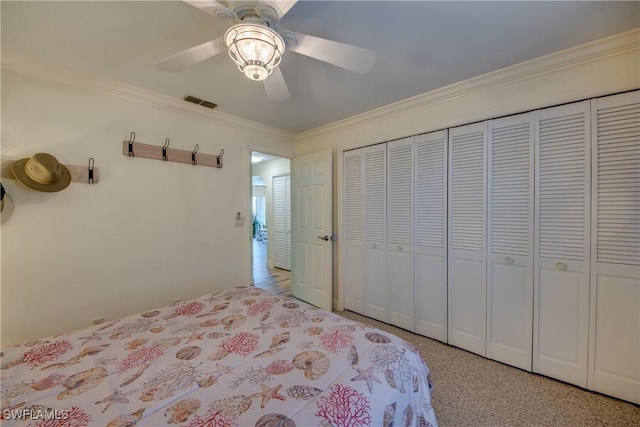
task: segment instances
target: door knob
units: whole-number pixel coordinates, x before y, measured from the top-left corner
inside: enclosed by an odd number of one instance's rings
[[[330,239],[328,235],[324,235],[326,236],[316,236],[320,239],[325,241],[329,241]]]

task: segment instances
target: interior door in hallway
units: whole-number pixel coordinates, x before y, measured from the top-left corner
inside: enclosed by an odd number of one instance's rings
[[[330,150],[325,150],[292,159],[291,175],[292,237],[292,292],[294,296],[326,310],[332,310],[332,248],[333,244],[332,231],[333,227],[332,220],[332,154]]]
[[[274,246],[275,250],[274,257],[274,267],[281,268],[287,270],[291,270],[291,237],[290,176],[287,175],[273,177],[273,198],[274,220]]]

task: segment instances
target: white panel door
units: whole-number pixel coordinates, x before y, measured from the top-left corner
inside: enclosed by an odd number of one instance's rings
[[[290,256],[291,252],[290,248],[291,244],[290,236],[291,232],[290,209],[290,187],[289,183],[290,179],[290,175],[282,175],[273,178],[273,196],[274,218],[274,267],[289,270],[291,269],[291,260]]]
[[[343,153],[343,183],[342,202],[343,210],[342,269],[342,280],[344,292],[344,304],[346,309],[360,314],[364,314],[364,276],[363,253],[363,159],[362,149],[347,151]]]
[[[489,121],[488,158],[488,218],[487,223],[488,255],[487,278],[487,357],[511,365],[530,371],[532,366],[533,280],[533,267],[534,139],[533,112]]]
[[[412,331],[414,330],[414,300],[413,245],[413,137],[387,143],[387,271],[388,319],[389,323]]]
[[[364,315],[383,321],[388,321],[388,301],[386,259],[386,143],[374,146],[363,148],[364,210],[364,269],[365,273],[364,284]]]
[[[588,332],[589,312],[590,166],[590,108],[589,101],[567,105],[538,111],[536,123],[536,184],[535,213],[536,229],[535,238],[534,316],[533,371],[583,387],[587,381]]]
[[[448,145],[447,138],[448,132],[445,130],[416,136],[414,153],[415,161],[414,173],[415,179],[415,209],[414,213],[415,233],[414,251],[415,273],[415,332],[440,341],[447,342],[447,155]]]
[[[450,344],[484,356],[486,348],[486,254],[485,250],[486,174],[486,122],[451,129],[449,135],[449,195],[448,206],[449,216],[448,251],[449,255],[448,276],[448,339]]]
[[[640,91],[592,100],[592,170],[593,184],[592,219],[591,314],[589,372],[589,388],[616,397],[640,404]]]
[[[333,175],[331,150],[325,150],[292,159],[291,196],[293,212],[292,219],[292,292],[294,296],[326,310],[332,311],[332,247],[333,243],[332,232],[332,181]]]

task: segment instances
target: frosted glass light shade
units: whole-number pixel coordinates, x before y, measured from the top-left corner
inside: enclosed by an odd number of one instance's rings
[[[274,68],[278,66],[285,49],[284,41],[280,35],[265,25],[254,23],[240,23],[228,29],[224,37],[225,42],[229,50],[230,56],[247,78],[256,81],[260,81],[267,78]]]

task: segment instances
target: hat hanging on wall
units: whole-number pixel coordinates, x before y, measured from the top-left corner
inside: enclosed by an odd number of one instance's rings
[[[15,161],[12,165],[12,171],[16,179],[25,186],[38,191],[47,192],[56,192],[64,189],[71,183],[71,173],[64,165],[60,164],[56,158],[52,155],[47,153],[37,153],[31,157]]]

